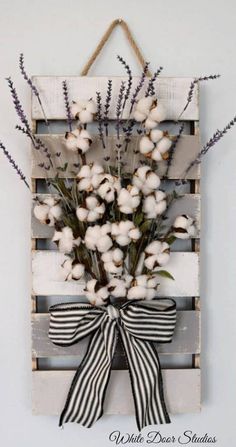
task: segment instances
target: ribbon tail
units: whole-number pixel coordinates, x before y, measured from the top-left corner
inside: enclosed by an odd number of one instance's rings
[[[59,426],[61,426],[65,423],[70,422],[76,422],[81,424],[86,427],[90,427],[103,415],[103,404],[106,390],[110,376],[111,364],[116,345],[116,323],[107,317],[102,323],[99,329],[94,332],[90,340],[86,354],[82,362],[77,370],[72,382],[65,405],[60,417]]]
[[[135,407],[137,426],[139,430],[148,425],[170,423],[170,419],[165,405],[162,380],[161,369],[158,355],[154,347],[152,342],[137,338],[133,336],[120,325],[119,330],[126,354],[128,362],[132,389]]]

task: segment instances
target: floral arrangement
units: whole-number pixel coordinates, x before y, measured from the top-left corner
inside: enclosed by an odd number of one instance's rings
[[[15,127],[30,139],[34,148],[43,156],[39,166],[46,172],[49,191],[55,195],[41,200],[40,197],[35,199],[34,215],[41,223],[54,228],[53,242],[57,245],[59,251],[67,256],[60,268],[62,281],[85,280],[85,294],[90,303],[96,306],[107,305],[112,300],[152,300],[157,296],[160,277],[175,280],[166,269],[171,256],[171,246],[176,239],[187,239],[195,235],[194,219],[190,216],[181,214],[171,223],[168,218],[168,210],[179,197],[178,188],[174,188],[171,192],[164,192],[158,171],[161,164],[165,162],[167,179],[173,156],[184,129],[180,121],[174,123],[175,137],[160,125],[166,118],[165,108],[159,100],[155,90],[156,81],[162,70],[161,66],[152,77],[147,79],[148,64],[145,65],[137,86],[133,89],[133,78],[130,68],[122,58],[118,57],[127,74],[127,82],[121,81],[116,107],[115,133],[116,139],[116,161],[114,166],[110,162],[111,156],[106,138],[113,132],[108,118],[112,96],[112,80],[108,81],[106,98],[102,98],[100,92],[95,92],[93,98],[70,98],[67,83],[63,82],[62,89],[68,121],[68,130],[63,141],[67,149],[77,154],[79,162],[75,164],[74,180],[69,175],[62,179],[59,175],[62,170],[65,174],[69,164],[60,165],[60,152],[53,156],[43,142],[32,131],[11,78],[6,79],[20,123]],[[94,121],[97,125],[97,133],[105,150],[102,162],[87,163],[87,153],[94,143]],[[203,156],[236,122],[236,117],[221,131],[218,130],[186,169],[185,174],[196,164],[200,162]],[[20,70],[40,104],[50,133],[50,128],[38,90],[26,73],[23,54],[20,58]],[[219,75],[197,78],[190,86],[188,96],[179,120],[191,101],[196,83],[205,80],[216,79]],[[27,179],[1,142],[0,147],[20,177],[29,189]],[[134,135],[137,140],[136,146],[130,150],[130,143]],[[129,116],[124,121],[123,112],[129,107]],[[56,168],[58,175],[50,176],[51,168]]]

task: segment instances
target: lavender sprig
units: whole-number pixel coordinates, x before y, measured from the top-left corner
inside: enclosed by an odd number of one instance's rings
[[[220,73],[215,75],[204,76],[196,78],[191,82],[190,87],[188,92],[187,101],[185,106],[178,119],[180,118],[187,108],[191,102],[193,98],[194,89],[196,84],[199,82],[203,81],[214,80],[220,77]]]
[[[203,156],[207,154],[207,153],[220,139],[224,137],[229,130],[236,124],[236,116],[221,130],[217,130],[213,135],[203,147],[195,159],[190,163],[185,172],[185,178],[189,171],[195,164],[199,164],[200,163]]]
[[[126,91],[124,96],[123,111],[125,108],[125,106],[128,99],[130,95],[131,90],[133,81],[132,74],[132,72],[129,66],[126,62],[122,57],[118,55],[117,58],[121,63],[124,67],[128,76],[128,79]]]
[[[107,92],[106,99],[104,107],[104,124],[106,135],[107,137],[108,135],[108,115],[110,107],[112,95],[112,80],[108,80]]]
[[[125,92],[125,82],[123,81],[121,81],[120,91],[119,92],[117,101],[116,112],[117,123],[116,125],[117,135],[118,140],[120,136],[120,121],[122,113],[122,105]]]
[[[70,133],[72,130],[72,121],[73,121],[72,117],[69,103],[69,99],[68,88],[66,80],[65,79],[62,83],[63,93],[65,108],[67,117],[67,121]]]
[[[155,82],[157,78],[160,74],[162,72],[163,68],[161,65],[156,71],[152,77],[149,81],[145,95],[146,97],[150,96],[154,96],[155,94],[154,82]]]
[[[22,106],[19,99],[15,88],[12,79],[11,81],[11,77],[7,77],[9,78],[6,78],[7,83],[10,90],[13,101],[14,106],[17,114],[22,124],[24,124],[25,127],[29,134],[31,134],[31,131],[29,123],[25,114]]]
[[[36,87],[33,83],[29,76],[27,74],[24,64],[24,56],[22,52],[20,55],[19,61],[19,65],[20,71],[23,77],[26,81],[30,87],[34,95],[36,96],[42,111],[44,117],[45,123],[49,129],[49,123],[46,116],[43,106],[38,89]]]
[[[169,151],[169,157],[167,161],[167,167],[165,177],[168,178],[169,171],[172,164],[174,154],[176,147],[183,132],[184,128],[184,124],[182,123],[177,134],[173,143]]]
[[[17,173],[18,175],[25,184],[30,191],[30,187],[27,181],[25,176],[10,154],[7,150],[6,148],[0,140],[0,147],[2,150],[4,154],[13,168]]]
[[[103,132],[103,126],[102,109],[102,103],[101,94],[100,92],[96,92],[97,106],[97,112],[98,130],[99,136],[102,143],[104,149],[106,148],[105,144]]]
[[[141,75],[140,80],[134,92],[130,101],[131,105],[130,112],[131,115],[134,106],[139,93],[142,88],[144,84],[149,66],[149,64],[150,63],[146,62]]]
[[[52,168],[53,166],[52,159],[51,155],[48,150],[47,146],[43,143],[41,139],[35,135],[33,137],[33,141],[32,138],[32,134],[28,132],[28,130],[19,125],[16,125],[16,129],[20,131],[25,135],[30,138],[33,143],[35,150],[39,150],[41,149],[44,153],[46,157],[49,161]],[[50,170],[50,167],[49,168]]]

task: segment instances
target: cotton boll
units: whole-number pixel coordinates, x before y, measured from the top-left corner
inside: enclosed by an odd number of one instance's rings
[[[134,212],[137,208],[140,202],[140,197],[138,188],[134,186],[129,185],[127,188],[122,188],[118,196],[118,205],[121,212],[125,214],[130,214]]]
[[[162,246],[162,242],[160,241],[154,241],[152,242],[146,247],[145,252],[148,254],[158,254],[161,250]]]
[[[97,107],[95,102],[91,99],[87,102],[86,109],[86,110],[93,114],[96,114],[97,112]]]
[[[80,207],[77,207],[76,211],[76,215],[79,221],[83,222],[87,220],[88,212],[88,210],[84,208],[79,206]]]
[[[111,248],[113,244],[111,239],[108,235],[104,235],[97,241],[96,245],[99,252],[103,253],[105,252]]]
[[[108,290],[111,295],[116,298],[122,298],[126,297],[127,291],[126,283],[124,280],[116,278],[112,278],[109,283],[108,286]]]
[[[98,281],[95,279],[93,279],[88,281],[86,285],[85,294],[90,303],[96,306],[104,305],[109,295],[107,287],[103,287],[99,288],[98,285]]]
[[[155,173],[150,171],[150,172],[147,173],[146,178],[146,188],[150,188],[148,189],[153,190],[158,189],[158,188],[160,185],[160,179]]]
[[[72,115],[82,123],[84,124],[89,123],[93,121],[93,118],[96,112],[96,104],[91,100],[78,100],[77,102],[73,102],[72,106],[71,107],[71,111]]]
[[[128,234],[131,240],[135,241],[139,239],[141,237],[141,233],[139,229],[137,228],[133,228],[135,229],[131,229]]]
[[[154,148],[155,147],[153,142],[151,141],[149,137],[145,135],[140,139],[139,148],[141,154],[145,155],[150,153]]]
[[[146,113],[138,112],[140,111],[136,110],[133,115],[135,121],[138,122],[143,122],[146,118],[147,114],[146,116]]]
[[[114,249],[113,254],[113,259],[115,263],[119,263],[122,262],[123,258],[123,254],[122,250],[119,249],[119,248],[115,248],[117,249]]]
[[[142,166],[136,170],[133,176],[133,180],[132,181],[135,186],[142,191],[144,195],[148,195],[149,194],[158,188],[160,184],[160,179],[157,174],[154,173],[149,166]]]
[[[79,118],[80,122],[84,124],[89,123],[91,123],[93,120],[93,114],[91,113],[87,110],[84,110],[79,113]]]
[[[150,138],[153,143],[157,143],[158,142],[163,138],[164,134],[165,133],[161,130],[157,129],[153,129],[150,133]]]
[[[151,288],[147,288],[146,291],[145,299],[148,300],[153,300],[155,298],[157,293],[155,289]]]
[[[130,242],[130,238],[127,236],[123,235],[119,235],[116,237],[116,241],[118,245],[123,246],[127,246]]]
[[[159,190],[154,193],[146,197],[145,198],[143,202],[143,213],[144,211],[146,217],[150,219],[154,219],[155,218],[159,215],[163,214],[163,213],[166,209],[167,205],[166,200],[166,194],[162,191]]]
[[[147,280],[147,284],[148,288],[156,288],[158,284],[158,279],[157,275],[156,275],[149,277],[149,279]]]
[[[164,137],[158,142],[156,147],[161,154],[163,154],[167,152],[168,152],[168,151],[172,145],[172,141],[168,137]]]
[[[146,288],[142,286],[132,286],[128,291],[127,298],[130,299],[145,299],[146,295]]]
[[[103,174],[104,172],[103,167],[97,164],[93,164],[89,165],[83,165],[77,175],[78,185],[79,192],[80,191],[85,191],[89,192],[92,191],[98,187],[99,183],[102,179]]]
[[[72,277],[75,279],[80,279],[84,274],[84,269],[85,271],[84,265],[80,264],[76,264],[73,266],[72,273]]]
[[[160,103],[158,102],[157,106],[152,109],[149,114],[149,119],[150,119],[157,122],[155,123],[160,123],[161,121],[165,120],[166,116],[166,112],[164,106]]]
[[[145,113],[149,112],[152,106],[154,101],[152,97],[148,96],[140,99],[139,100],[137,103],[136,109],[140,111],[141,112]]]
[[[157,255],[151,255],[146,258],[144,263],[148,270],[152,271],[156,265],[158,265],[157,259]]]
[[[151,130],[149,129],[154,129],[156,127],[157,123],[157,122],[148,117],[145,122],[145,128]]]
[[[42,204],[38,205],[37,204],[34,208],[34,214],[35,216],[39,221],[44,223],[46,221],[48,214],[49,209],[48,205]]]
[[[159,266],[163,266],[167,264],[169,260],[170,255],[170,251],[169,244],[165,242],[158,241],[154,241],[148,245],[145,250],[145,253],[146,257],[144,263],[147,268],[151,271],[155,269],[155,268]]]
[[[174,232],[173,234],[176,238],[183,239],[187,239],[195,235],[196,230],[194,225],[194,221],[190,216],[186,215],[181,215],[183,216],[178,216],[175,220],[173,227]]]

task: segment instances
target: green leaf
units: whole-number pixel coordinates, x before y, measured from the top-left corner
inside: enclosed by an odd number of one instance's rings
[[[134,218],[134,223],[136,227],[137,225],[137,227],[142,223],[144,215],[142,214],[144,213],[139,212],[141,213],[137,213]]]
[[[170,236],[166,239],[166,242],[170,245],[171,245],[175,242],[176,238],[176,237],[172,235]]]
[[[164,270],[160,270],[156,272],[155,273],[163,277],[174,280],[174,278],[168,271]]]
[[[140,231],[143,233],[147,232],[151,227],[152,223],[152,220],[151,219],[149,220],[144,221],[140,228]]]

